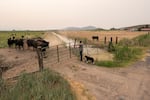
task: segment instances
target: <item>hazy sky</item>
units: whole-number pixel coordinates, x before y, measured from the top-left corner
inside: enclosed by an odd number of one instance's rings
[[[27,29],[47,29],[64,28],[70,26],[78,26],[80,27],[90,25],[103,28],[120,27],[133,25],[144,24],[150,24],[150,0],[0,0],[0,30],[10,30],[14,29],[18,30]]]

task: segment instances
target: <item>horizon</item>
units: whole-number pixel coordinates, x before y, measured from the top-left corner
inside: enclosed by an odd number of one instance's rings
[[[1,0],[0,3],[1,8],[0,11],[1,14],[0,19],[0,30],[48,30],[63,29],[69,27],[79,27],[94,26],[98,28],[110,29],[111,28],[118,28],[132,26],[138,25],[149,24],[150,22],[150,13],[148,13],[150,8],[149,3],[150,5],[150,0],[131,0],[133,1],[125,0],[115,0],[111,1],[105,0],[73,0],[24,0]]]
[[[97,29],[101,28],[99,29],[110,30],[112,28],[118,29],[132,27],[142,25],[150,25],[150,24],[139,24],[137,25],[133,25],[129,26],[117,27],[119,28],[115,27],[107,28],[108,29],[105,28],[93,26],[91,25],[83,26],[77,27],[79,26],[71,26],[65,27],[61,29],[58,28],[57,30],[57,28],[53,29],[15,29],[1,30],[0,28],[0,31],[46,31],[59,30],[66,30],[68,28],[80,28],[91,27],[95,27]],[[82,30],[82,29],[81,28],[81,30]]]

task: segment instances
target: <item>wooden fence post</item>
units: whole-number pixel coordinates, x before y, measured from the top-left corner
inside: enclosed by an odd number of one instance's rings
[[[77,39],[75,37],[74,47],[75,49]]]
[[[59,61],[59,48],[57,44],[57,53],[58,63]]]
[[[107,38],[105,36],[104,40],[104,44],[106,44],[106,40]]]
[[[110,39],[111,44],[113,40],[112,41],[112,36]]]
[[[118,44],[118,37],[116,37],[116,44]]]
[[[2,68],[0,66],[0,79],[2,79]]]
[[[71,47],[69,42],[69,49],[70,59],[71,57]]]
[[[43,58],[42,54],[41,47],[38,47],[37,50],[38,60],[39,66],[39,70],[42,71],[43,69]]]

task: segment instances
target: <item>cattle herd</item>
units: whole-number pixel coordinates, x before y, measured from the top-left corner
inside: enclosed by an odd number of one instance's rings
[[[49,47],[49,42],[48,42],[43,39],[39,37],[38,38],[24,39],[24,36],[20,36],[22,37],[18,39],[18,37],[16,40],[15,36],[8,38],[7,45],[8,43],[9,48],[13,48],[15,46],[16,49],[21,50],[22,49],[23,51],[26,43],[28,50],[31,46],[33,49],[37,49],[38,47],[42,48],[42,52],[45,52],[47,50],[45,49]]]

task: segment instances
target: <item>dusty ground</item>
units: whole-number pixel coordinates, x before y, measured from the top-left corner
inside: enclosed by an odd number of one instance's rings
[[[54,57],[47,56],[49,57],[44,60],[44,63],[46,68],[50,68],[60,73],[70,82],[74,90],[77,92],[79,100],[95,100],[93,99],[100,100],[150,100],[150,55],[150,51],[147,51],[147,55],[144,60],[140,61],[138,61],[134,64],[128,67],[120,68],[112,68],[110,69],[102,67],[98,67],[94,65],[81,62],[76,57],[72,57],[72,58],[52,65],[48,62]],[[9,78],[16,76],[17,75],[18,75],[24,71],[30,72],[38,70],[38,66],[36,53],[34,51],[30,50],[21,51],[17,51],[14,49],[9,49],[5,48],[7,49],[0,49],[0,55],[2,55],[5,60],[5,62],[9,62],[13,68],[12,68],[3,74],[4,79]],[[54,41],[51,39],[57,39],[59,44],[61,42],[58,38],[54,36],[54,37],[50,39],[50,41]]]

